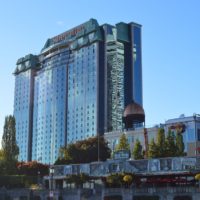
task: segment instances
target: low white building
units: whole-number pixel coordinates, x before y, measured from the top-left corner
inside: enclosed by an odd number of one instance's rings
[[[178,130],[183,135],[183,139],[185,147],[185,151],[187,156],[193,156],[200,155],[200,116],[195,114],[195,115],[187,117],[186,116],[182,115],[178,118],[170,119],[165,122],[165,124],[149,128],[140,127],[136,128],[133,130],[126,130],[110,132],[105,133],[104,136],[105,138],[108,142],[109,147],[112,151],[115,150],[116,146],[119,142],[120,137],[124,132],[126,136],[130,145],[130,151],[132,152],[134,146],[137,139],[138,139],[143,147],[143,150],[146,150],[147,146],[154,137],[155,141],[157,136],[158,130],[160,128],[164,128],[165,130],[166,136],[169,130],[171,130],[175,135]]]
[[[200,155],[200,115],[195,114],[192,116],[186,117],[183,115],[182,115],[178,118],[170,119],[165,122],[165,131],[166,133],[170,130],[175,133],[178,129],[182,132],[184,144],[185,146],[185,151],[187,154],[187,156],[191,156]],[[182,131],[180,130],[181,128],[182,130]]]
[[[134,130],[128,130],[120,131],[108,132],[104,134],[104,138],[108,141],[109,148],[113,151],[115,150],[116,146],[119,142],[119,140],[122,134],[124,133],[126,136],[128,140],[130,147],[130,151],[132,152],[134,145],[137,139],[138,139],[143,147],[143,150],[146,150],[146,147],[145,143],[147,144],[150,142],[152,138],[156,138],[159,127],[145,128],[141,127]]]

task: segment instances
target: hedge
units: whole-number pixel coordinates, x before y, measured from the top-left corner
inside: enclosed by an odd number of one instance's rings
[[[17,175],[0,175],[0,187],[13,188],[19,188],[28,187],[33,184],[37,184],[38,180],[38,177],[36,176]]]

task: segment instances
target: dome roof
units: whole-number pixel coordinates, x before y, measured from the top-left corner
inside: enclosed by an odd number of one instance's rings
[[[125,109],[123,115],[123,117],[126,117],[132,115],[145,115],[144,110],[140,105],[134,102],[133,102],[129,104],[128,104]]]
[[[133,124],[141,123],[145,122],[145,116],[144,109],[138,104],[133,101],[133,102],[127,105],[124,111],[123,116],[123,121],[125,125],[125,126],[128,130],[128,128],[133,128]]]

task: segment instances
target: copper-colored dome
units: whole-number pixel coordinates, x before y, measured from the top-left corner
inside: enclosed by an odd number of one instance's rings
[[[129,104],[128,104],[125,109],[123,115],[123,117],[126,117],[130,115],[139,115],[137,114],[141,115],[145,115],[144,110],[140,105],[134,102],[133,102]]]
[[[134,102],[133,102],[129,104],[128,104],[125,109],[123,115],[123,122],[125,123],[125,127],[128,128],[132,128],[133,126],[133,124],[137,123],[141,123],[145,122],[145,116],[144,109],[138,104]]]

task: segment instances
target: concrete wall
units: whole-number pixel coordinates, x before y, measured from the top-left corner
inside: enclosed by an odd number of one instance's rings
[[[176,197],[181,197],[183,198],[179,200],[199,200],[200,198],[200,189],[198,188],[190,187],[192,188],[179,187],[176,191],[175,187],[173,188],[164,188],[160,189],[156,188],[143,188],[140,190],[128,189],[120,188],[102,189],[101,191],[78,189],[74,190],[70,190],[54,191],[54,200],[59,200],[59,197],[62,197],[62,200],[94,200],[92,199],[99,200],[108,200],[117,195],[122,197],[122,200],[140,200],[142,196],[150,197],[155,196],[159,197],[159,200],[176,200]],[[0,200],[20,200],[23,196],[23,200],[25,199],[30,200],[39,200],[39,198],[35,198],[40,196],[40,200],[47,200],[49,195],[49,191],[45,190],[41,191],[21,190],[10,190],[0,189]],[[185,197],[189,197],[188,199]]]

